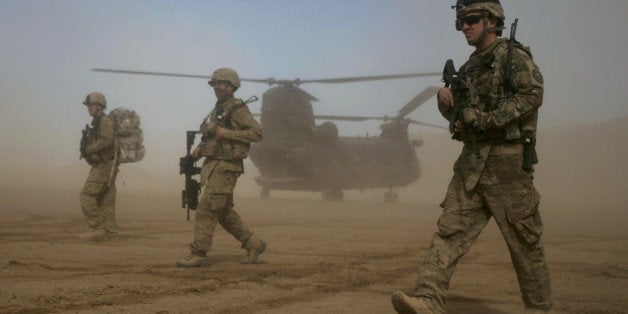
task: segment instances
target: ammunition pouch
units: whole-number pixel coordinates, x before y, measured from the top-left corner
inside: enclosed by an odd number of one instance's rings
[[[213,158],[217,156],[218,155],[218,151],[219,145],[218,140],[214,137],[212,136],[207,139],[203,139],[202,143],[200,147],[200,156],[205,157]]]
[[[215,132],[218,126],[230,130],[234,129],[231,120],[232,113],[246,104],[239,99],[218,110],[216,108],[210,115],[210,120],[202,123],[199,131],[203,134],[200,155],[206,157],[217,160],[242,160],[248,157],[250,144],[228,139],[216,139]]]
[[[219,160],[242,160],[247,158],[250,146],[250,144],[231,140],[219,140],[213,137],[212,137],[202,143],[200,152],[201,156]]]
[[[223,141],[222,145],[225,159],[232,160],[242,160],[247,158],[250,146],[250,144],[236,141]]]
[[[507,125],[504,130],[504,136],[505,140],[511,140],[521,138],[521,134],[520,129],[518,123],[512,123],[508,125]]]

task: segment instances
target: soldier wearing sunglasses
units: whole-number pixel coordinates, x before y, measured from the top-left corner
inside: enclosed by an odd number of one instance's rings
[[[455,28],[463,34],[468,44],[476,48],[469,59],[460,69],[457,74],[461,81],[457,88],[442,88],[438,94],[438,108],[446,119],[455,119],[454,139],[462,141],[464,145],[460,156],[454,165],[454,173],[441,206],[443,211],[438,221],[438,231],[434,234],[428,256],[420,268],[414,292],[409,296],[400,291],[394,292],[391,299],[395,310],[401,313],[441,313],[445,311],[445,301],[451,277],[460,258],[467,253],[492,216],[495,220],[507,244],[518,281],[526,311],[537,312],[549,311],[552,305],[549,274],[541,241],[542,223],[538,209],[540,196],[533,184],[532,177],[533,167],[522,166],[524,158],[524,144],[535,138],[538,109],[542,105],[543,89],[543,78],[529,51],[517,42],[501,38],[505,15],[499,0],[457,0]],[[451,112],[461,104],[465,104],[459,118],[452,118]]]

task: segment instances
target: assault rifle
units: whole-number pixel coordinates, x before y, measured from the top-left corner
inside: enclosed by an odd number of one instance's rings
[[[198,197],[201,191],[201,187],[200,182],[192,178],[193,176],[201,173],[201,167],[195,166],[195,159],[191,154],[191,149],[194,143],[196,135],[201,132],[195,131],[186,131],[186,155],[180,158],[179,166],[180,170],[180,174],[185,174],[185,188],[182,192],[182,208],[187,208],[187,220],[190,221],[190,210],[195,210],[199,204]],[[210,121],[211,113],[204,118],[199,128],[205,132],[202,136],[210,137],[214,136],[215,129],[219,126],[218,122]],[[258,100],[257,96],[252,96],[241,104],[244,105],[254,102]],[[235,110],[231,110],[226,117],[219,117],[220,120],[225,119],[230,121],[230,114]],[[210,123],[204,129],[203,126],[207,123]]]
[[[459,94],[459,93],[468,89],[464,80],[456,70],[452,59],[448,59],[445,64],[443,72],[443,77],[441,81],[445,83],[445,88],[451,88],[453,95]],[[449,130],[452,135],[452,139],[460,139],[460,134],[455,131],[455,121],[464,121],[462,118],[462,109],[467,106],[466,100],[462,99],[458,99],[458,102],[455,102],[450,114],[449,125]]]
[[[458,72],[456,70],[452,59],[448,59],[445,64],[443,72],[443,77],[441,81],[445,83],[445,87],[451,88],[454,99],[454,105],[450,110],[449,129],[453,140],[461,140],[461,134],[455,131],[455,122],[459,121],[464,124],[463,111],[468,105],[465,97],[456,97],[468,90],[464,77]],[[474,150],[477,158],[481,158],[480,154],[475,142],[474,133],[479,133],[470,125],[464,125],[465,131],[468,132]]]
[[[500,91],[502,100],[504,100],[512,97],[512,65],[513,49],[513,45],[516,41],[515,36],[518,22],[518,18],[516,18],[511,26],[510,36],[508,42],[508,52],[505,72],[504,77],[503,84]]]
[[[80,142],[80,155],[79,160],[82,159],[86,159],[87,157],[85,153],[85,151],[87,144],[87,139],[89,134],[92,130],[92,128],[88,125],[90,124],[86,124],[85,128],[86,129],[82,130],[82,136]]]
[[[538,159],[535,146],[536,146],[536,139],[533,134],[526,134],[520,135],[519,124],[513,124],[506,128],[506,138],[523,138],[524,146],[522,170],[531,171],[533,164],[538,164]],[[515,38],[518,24],[518,17],[514,21],[511,25],[510,32],[510,36],[508,40],[508,52],[506,66],[504,74],[504,82],[500,90],[502,102],[512,98],[513,94],[512,79],[512,71],[513,45],[518,43]]]
[[[187,208],[187,220],[190,221],[190,210],[195,210],[198,205],[198,195],[200,194],[201,188],[200,183],[196,180],[192,178],[195,175],[200,174],[202,168],[195,166],[195,159],[191,154],[191,149],[194,143],[195,137],[198,132],[196,131],[186,131],[186,155],[180,158],[179,166],[180,170],[180,174],[185,174],[185,188],[182,192],[182,208]]]

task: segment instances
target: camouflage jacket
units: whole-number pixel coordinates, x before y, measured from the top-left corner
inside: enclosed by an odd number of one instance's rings
[[[243,163],[243,159],[247,158],[249,148],[251,143],[257,142],[262,139],[262,129],[260,124],[256,121],[246,105],[241,99],[232,98],[216,104],[206,121],[201,125],[200,130],[202,137],[200,145],[200,153],[205,159],[202,170],[201,177],[201,183],[204,183],[209,175],[213,172],[223,173],[229,171],[240,173],[244,173]],[[225,128],[226,132],[222,138],[218,139],[213,135],[218,126]]]
[[[462,139],[465,143],[462,153],[456,164],[465,178],[465,188],[470,191],[475,187],[483,170],[492,145],[506,142],[511,143],[521,142],[522,137],[534,137],[536,133],[536,126],[538,115],[538,108],[542,105],[543,91],[543,78],[537,65],[533,62],[530,52],[519,44],[513,45],[510,91],[504,84],[504,78],[508,52],[508,41],[504,39],[499,39],[483,50],[475,51],[460,69],[461,75],[467,84],[468,90],[454,93],[454,103],[464,98],[470,107],[478,109],[488,114],[489,119],[484,134],[474,137],[476,144],[474,148],[471,144],[471,139],[468,134],[463,135]],[[440,111],[446,119],[450,118],[450,107],[446,110],[440,105]],[[476,149],[480,154],[480,158],[476,158]],[[503,98],[504,93],[510,96]]]
[[[85,150],[85,154],[88,156],[96,154],[101,161],[108,161],[113,160],[115,152],[114,147],[115,134],[113,122],[110,117],[103,112],[98,117],[94,117],[91,123],[92,125],[92,130],[87,134],[87,138]]]

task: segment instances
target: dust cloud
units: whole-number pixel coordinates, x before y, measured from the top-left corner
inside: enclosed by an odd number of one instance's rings
[[[445,134],[415,133],[425,144],[417,150],[423,173],[417,182],[398,190],[399,203],[382,203],[383,189],[346,192],[344,202],[323,202],[319,193],[272,191],[270,200],[259,200],[259,187],[252,181],[258,172],[249,162],[236,190],[236,208],[249,228],[270,244],[258,265],[242,266],[240,244],[218,227],[208,269],[174,269],[174,262],[187,254],[193,227],[179,201],[184,179],[178,175],[178,157],[184,153],[184,130],[197,127],[216,99],[204,80],[127,76],[90,72],[96,67],[207,75],[223,65],[237,69],[242,78],[314,79],[416,72],[439,72],[450,57],[459,67],[472,51],[454,29],[453,0],[389,1],[190,1],[65,1],[0,1],[0,65],[0,313],[96,312],[165,313],[193,312],[216,313],[280,312],[285,313],[391,313],[390,296],[393,290],[410,291],[435,229],[441,202],[461,146]],[[545,78],[544,104],[541,110],[536,185],[542,196],[541,211],[545,227],[543,240],[550,268],[556,313],[627,312],[628,303],[627,159],[626,154],[628,127],[625,59],[628,0],[589,1],[503,0],[508,25],[519,18],[517,38],[532,50]],[[83,242],[76,236],[86,230],[77,197],[90,168],[78,158],[79,130],[90,121],[81,102],[87,93],[98,90],[106,94],[110,110],[123,105],[141,115],[147,153],[143,163],[123,165],[118,179],[117,216],[122,235],[116,241],[100,243]],[[451,285],[448,307],[452,313],[517,313],[523,310],[508,251],[494,223],[490,223],[469,253],[461,260]],[[392,116],[422,88],[442,84],[438,77],[338,85],[313,84],[303,88],[321,101],[314,103],[315,114],[338,115]],[[444,123],[434,103],[420,107],[408,117],[430,123]],[[380,123],[374,121],[339,129],[342,135],[376,131]],[[238,91],[237,97],[261,96],[270,86],[246,83]],[[252,112],[259,112],[260,102],[251,105]]]
[[[270,200],[259,200],[259,189],[252,180],[258,173],[250,163],[236,188],[236,208],[249,228],[270,244],[259,265],[245,266],[238,264],[243,255],[238,243],[221,228],[217,231],[208,269],[174,269],[174,262],[187,254],[187,245],[192,237],[193,224],[187,221],[179,200],[183,178],[177,175],[176,159],[169,174],[154,173],[132,164],[123,166],[118,183],[117,213],[121,234],[118,240],[101,243],[82,242],[76,236],[86,229],[78,203],[78,194],[89,168],[81,161],[63,168],[47,168],[42,165],[25,169],[2,166],[2,184],[0,188],[0,266],[2,270],[0,312],[196,312],[306,312],[349,312],[382,313],[392,312],[389,299],[393,290],[412,290],[418,266],[426,253],[440,210],[437,205],[444,195],[461,144],[449,140],[449,134],[417,133],[413,137],[422,139],[424,144],[418,151],[423,173],[417,182],[398,190],[400,202],[392,205],[381,201],[385,190],[347,191],[343,202],[323,202],[319,193],[272,191]],[[556,313],[620,312],[628,308],[625,292],[628,287],[626,212],[624,204],[628,201],[625,190],[628,117],[621,117],[604,123],[565,128],[540,130],[538,147],[539,159],[535,180],[542,197],[541,210],[545,225],[544,241],[552,276]],[[470,252],[461,261],[451,285],[449,311],[471,313],[509,313],[522,311],[515,275],[505,246],[497,228],[491,222]]]

